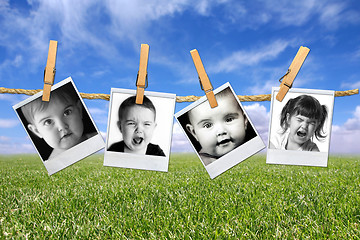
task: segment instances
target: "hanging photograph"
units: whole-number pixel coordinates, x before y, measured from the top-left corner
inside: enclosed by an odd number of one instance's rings
[[[312,166],[327,167],[330,139],[333,112],[334,96],[334,91],[302,89],[290,89],[286,95],[282,102],[276,100],[276,96],[280,88],[272,88],[271,115],[268,145],[266,163],[273,164],[282,164]]]
[[[212,109],[209,102],[205,96],[175,114],[175,116],[181,127],[204,166],[208,173],[212,179],[266,147],[246,112],[229,83],[226,83],[214,91],[218,106]]]
[[[174,94],[151,92],[145,92],[142,104],[136,104],[136,91],[124,89],[112,88],[111,91],[107,134],[106,149],[104,159],[104,166],[131,168],[147,170],[163,171],[167,172],[168,170],[171,142],[176,95]]]
[[[74,84],[73,80],[70,77],[54,85],[51,89],[49,102],[42,101],[43,92],[40,92],[13,106],[15,111],[44,164],[49,174],[49,176],[92,154],[102,149],[105,145],[104,141],[89,113],[83,101]]]

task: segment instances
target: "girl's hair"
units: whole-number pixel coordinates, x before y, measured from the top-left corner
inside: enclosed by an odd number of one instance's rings
[[[51,94],[49,102],[42,101],[42,98],[40,97],[28,103],[21,107],[21,110],[24,116],[28,123],[34,123],[34,116],[37,112],[42,111],[46,111],[49,106],[53,101],[58,100],[67,104],[69,104],[76,103],[79,99],[79,98],[71,83],[68,83],[64,85],[52,91],[51,90]]]
[[[326,105],[321,105],[317,99],[311,96],[307,95],[301,95],[297,97],[289,100],[283,108],[281,112],[280,121],[280,125],[283,129],[284,133],[288,129],[289,125],[287,119],[287,113],[290,117],[294,115],[301,115],[316,120],[318,124],[315,130],[315,136],[319,141],[327,136],[323,130],[323,127],[328,113]]]

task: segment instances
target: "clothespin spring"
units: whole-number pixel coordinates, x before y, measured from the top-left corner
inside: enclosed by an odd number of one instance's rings
[[[145,89],[148,87],[148,73],[146,72],[145,82],[145,86],[138,85],[139,72],[138,71],[136,83],[135,85],[138,87],[141,87]]]
[[[204,89],[202,84],[201,81],[200,77],[198,75],[199,82],[201,89],[207,93],[213,91],[213,90],[212,86],[210,89],[206,90],[206,92]]]
[[[45,67],[44,72],[44,84],[52,85],[54,84],[49,82],[45,80],[46,70],[47,72],[47,67]],[[56,72],[56,68],[53,68],[53,77],[52,82],[54,81],[55,76]]]
[[[286,73],[279,79],[279,82],[282,83],[282,80],[284,77],[288,75],[291,71],[289,68]],[[293,87],[292,86],[292,84],[289,86],[285,81],[283,84],[289,88]]]

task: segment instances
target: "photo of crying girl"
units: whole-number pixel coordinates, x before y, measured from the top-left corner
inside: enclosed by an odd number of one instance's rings
[[[277,163],[301,165],[316,166],[327,166],[327,157],[328,153],[331,128],[331,124],[334,96],[334,91],[295,89],[290,90],[282,102],[272,99],[272,117],[271,121],[268,148],[268,156],[267,163]],[[277,155],[288,156],[274,158],[273,154]],[[273,88],[273,94],[277,95],[277,90]]]

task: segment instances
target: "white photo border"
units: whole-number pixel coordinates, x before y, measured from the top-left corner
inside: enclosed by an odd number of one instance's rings
[[[217,160],[207,165],[205,165],[198,152],[188,136],[185,129],[182,126],[178,118],[192,109],[204,102],[208,102],[208,101],[205,95],[199,99],[185,108],[176,113],[175,117],[182,130],[208,173],[211,179],[213,179],[236,165],[265,148],[265,145],[250,118],[236,95],[229,82],[227,82],[213,91],[215,95],[225,89],[229,88],[236,99],[239,105],[246,116],[248,120],[255,132],[256,136],[233,150],[224,155]]]
[[[277,149],[270,148],[270,142],[274,129],[272,129],[274,118],[273,114],[275,101],[279,101],[275,97],[279,91],[280,87],[273,87],[272,90],[271,100],[269,128],[267,153],[266,162],[268,164],[278,164],[291,165],[308,166],[323,167],[327,167],[328,161],[331,133],[333,113],[335,91],[329,90],[299,89],[301,88],[291,88],[283,100],[283,102],[287,102],[291,97],[292,93],[301,94],[316,95],[329,96],[328,109],[328,118],[326,124],[327,125],[323,127],[327,130],[328,137],[327,141],[328,141],[327,151],[316,152],[308,151],[285,150]]]
[[[59,154],[53,158],[46,160],[43,159],[39,151],[35,145],[29,133],[18,114],[17,110],[24,105],[38,98],[42,97],[43,93],[42,91],[37,93],[32,96],[13,106],[13,108],[15,111],[24,128],[33,144],[46,169],[47,169],[49,176],[73,164],[90,155],[95,153],[105,147],[105,142],[101,135],[85,104],[76,87],[71,77],[69,77],[56,84],[51,87],[51,91],[59,88],[66,84],[71,83],[77,94],[86,112],[90,118],[91,122],[96,130],[97,134],[86,140],[63,152]],[[51,97],[51,92],[50,93],[50,99]]]
[[[119,93],[124,94],[136,95],[136,90],[116,88],[111,88],[110,100],[108,116],[108,122],[106,144],[104,155],[104,166],[136,169],[157,171],[166,172],[168,171],[169,162],[171,151],[171,143],[173,131],[174,115],[176,98],[176,94],[156,92],[145,91],[144,95],[148,97],[162,98],[166,98],[171,100],[171,107],[167,121],[169,121],[168,125],[171,126],[167,134],[168,146],[163,149],[165,156],[143,155],[129,153],[109,151],[107,150],[109,146],[109,134],[112,110],[113,110],[113,94]]]

